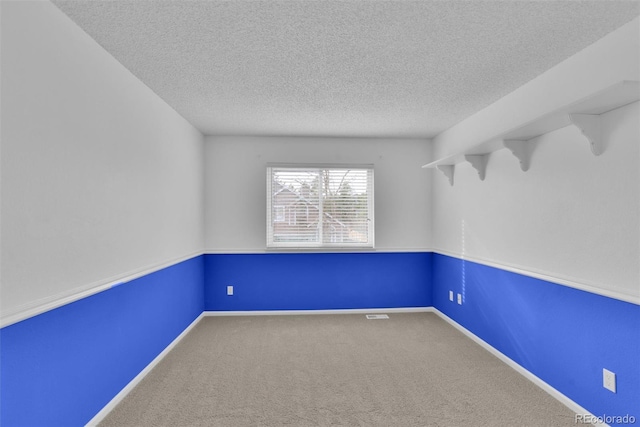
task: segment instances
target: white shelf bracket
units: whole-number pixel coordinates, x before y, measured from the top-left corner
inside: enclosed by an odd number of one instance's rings
[[[524,140],[503,140],[503,145],[512,152],[513,155],[519,160],[521,169],[523,171],[527,171],[530,166],[531,155],[535,146],[535,142],[528,141]]]
[[[486,167],[490,153],[486,154],[478,155],[465,155],[465,159],[476,169],[481,180],[485,180],[486,171]]]
[[[444,174],[448,179],[451,186],[453,186],[455,165],[437,165],[436,168]]]
[[[569,118],[572,124],[576,126],[589,141],[592,153],[597,156],[601,154],[603,150],[602,134],[600,116],[591,114],[569,114]]]

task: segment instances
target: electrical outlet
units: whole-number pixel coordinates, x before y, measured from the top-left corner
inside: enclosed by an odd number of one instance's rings
[[[459,292],[457,295],[457,303],[460,305],[462,305],[462,296]]]
[[[227,286],[227,294],[228,296],[232,296],[234,293],[234,287],[232,286]]]
[[[606,369],[603,369],[603,387],[611,391],[611,392],[616,393],[616,374]]]
[[[450,301],[454,301],[454,293],[453,291],[449,291],[449,299]]]

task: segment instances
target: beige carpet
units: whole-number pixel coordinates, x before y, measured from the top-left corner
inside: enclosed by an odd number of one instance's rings
[[[99,426],[575,426],[574,413],[431,312],[410,314],[390,314],[388,320],[368,320],[362,315],[257,316],[253,317],[205,317],[109,415]]]

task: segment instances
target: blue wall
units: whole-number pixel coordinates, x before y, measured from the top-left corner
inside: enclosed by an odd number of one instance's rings
[[[77,426],[84,425],[181,333],[203,310],[203,257],[199,256],[4,328],[0,330],[0,425],[5,426]]]
[[[431,306],[431,253],[372,253],[289,253],[267,254],[217,254],[205,256],[205,310],[217,311],[351,309],[368,308],[417,307]],[[226,296],[226,285],[234,285],[234,296]]]
[[[471,262],[433,253],[433,306],[596,416],[632,414],[640,422],[640,306]],[[617,374],[617,394],[610,392],[602,387],[602,371],[603,367]],[[463,294],[463,305],[448,301],[449,290]]]
[[[433,253],[302,253],[206,255],[200,256],[4,328],[0,332],[0,424],[4,426],[72,426],[85,424],[145,367],[203,311],[353,309],[433,306],[553,387],[595,415],[633,415],[640,421],[640,306],[467,261]],[[602,367],[617,373],[617,391],[615,395],[602,387]],[[449,290],[465,295],[462,306],[448,300]],[[226,285],[235,286],[233,297],[226,295]]]

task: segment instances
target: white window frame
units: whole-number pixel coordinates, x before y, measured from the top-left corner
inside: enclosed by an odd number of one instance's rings
[[[366,164],[347,165],[343,164],[268,164],[266,172],[267,194],[266,218],[267,228],[266,245],[267,249],[317,249],[321,250],[342,249],[363,249],[370,250],[375,248],[374,189],[374,165]],[[311,242],[279,242],[273,241],[274,233],[273,225],[277,222],[275,218],[272,218],[272,205],[275,209],[277,206],[273,204],[272,196],[273,174],[273,169],[324,170],[367,170],[368,174],[367,185],[367,191],[368,207],[367,218],[369,225],[367,228],[367,242],[323,242],[323,232],[322,221],[319,221],[319,225],[317,231],[317,241]],[[319,216],[321,219],[323,214],[322,205],[322,199],[321,197],[319,208]]]

